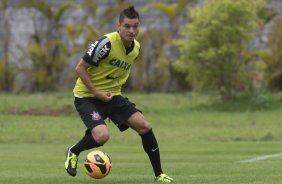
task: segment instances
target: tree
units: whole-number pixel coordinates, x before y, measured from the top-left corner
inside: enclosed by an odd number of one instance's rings
[[[99,37],[104,33],[106,25],[113,21],[117,14],[123,9],[128,6],[128,5],[127,1],[123,0],[117,0],[117,1],[113,6],[109,6],[104,12],[99,19],[99,22],[94,20],[98,18],[97,17],[98,8],[96,0],[85,0],[80,3],[76,5],[76,8],[81,9],[83,9],[83,14],[84,14],[80,20],[74,22],[67,25],[65,30],[68,35],[71,39],[75,40],[76,38],[81,36],[84,40],[83,45],[79,44],[76,45],[75,52],[80,51],[81,51],[81,48],[85,48],[89,46],[89,44]]]
[[[219,92],[223,100],[230,100],[236,97],[237,93],[242,90],[246,89],[248,82],[248,73],[247,68],[249,64],[243,53],[249,48],[249,42],[252,38],[257,27],[258,11],[263,8],[264,0],[251,0],[247,1],[243,0],[238,0],[234,1],[230,0],[209,0],[202,6],[194,8],[190,13],[191,22],[185,27],[182,33],[184,38],[179,41],[179,45],[181,53],[181,57],[178,62],[178,69],[187,74],[186,78],[192,85],[193,89],[200,91],[206,91],[210,90]]]
[[[152,28],[142,30],[138,38],[141,43],[141,56],[139,59],[143,61],[137,63],[139,66],[137,72],[132,72],[139,76],[139,81],[134,82],[139,86],[143,86],[145,91],[154,91],[154,90],[170,92],[174,90],[177,87],[176,76],[173,66],[178,55],[178,50],[174,42],[175,39],[179,37],[179,31],[181,27],[181,19],[189,1],[185,0],[179,0],[170,4],[164,3],[148,3],[144,6],[143,11],[154,10],[160,11],[168,19],[169,27],[168,29]]]
[[[14,67],[10,66],[9,59],[9,53],[10,33],[10,14],[7,10],[8,6],[8,0],[4,0],[0,2],[0,11],[2,11],[1,13],[5,15],[1,16],[3,15],[0,16],[3,17],[4,23],[3,29],[4,33],[3,40],[2,38],[3,44],[3,53],[2,57],[0,54],[0,90],[9,91],[11,90],[12,86],[13,79],[15,74],[14,73],[13,68]]]
[[[61,23],[62,16],[68,9],[72,7],[72,4],[68,3],[64,3],[60,5],[55,9],[50,5],[44,2],[45,1],[38,2],[35,0],[21,0],[21,7],[29,8],[33,8],[33,10],[37,10],[33,14],[33,19],[34,27],[35,31],[31,38],[30,42],[29,47],[24,49],[28,56],[32,61],[33,65],[31,70],[32,82],[32,91],[50,91],[56,89],[57,82],[60,78],[61,71],[62,71],[67,60],[69,53],[67,45],[61,38],[64,33],[62,28],[64,27]],[[38,20],[38,16],[37,12],[44,16],[41,20]]]
[[[262,58],[264,65],[265,76],[268,88],[275,90],[282,89],[282,37],[282,22],[281,18],[277,17],[275,17],[273,23],[274,21],[274,27],[272,33],[269,35],[268,40],[268,50],[259,52],[259,56]]]

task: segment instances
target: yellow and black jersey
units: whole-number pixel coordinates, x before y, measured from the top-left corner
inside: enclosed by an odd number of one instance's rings
[[[134,40],[134,43],[131,48],[126,49],[124,45],[118,32],[114,32],[107,34],[91,44],[90,45],[88,50],[83,57],[83,60],[93,66],[87,69],[91,80],[97,90],[105,92],[110,92],[114,95],[120,95],[122,86],[128,78],[130,71],[132,65],[138,56],[140,51],[140,45],[138,41]],[[80,78],[78,78],[73,91],[76,96],[81,97],[88,97],[93,95],[83,83]]]

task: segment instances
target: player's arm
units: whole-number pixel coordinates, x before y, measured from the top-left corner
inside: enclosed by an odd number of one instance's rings
[[[95,86],[92,82],[88,73],[87,70],[90,67],[98,67],[100,61],[106,57],[107,57],[110,51],[111,45],[111,44],[108,38],[104,36],[90,45],[88,50],[87,52],[79,62],[76,67],[76,71],[78,75],[82,81],[86,86],[91,93],[97,98],[103,101],[107,101],[111,100],[112,96],[113,95],[109,92],[100,92],[96,90]]]
[[[97,91],[94,85],[91,80],[87,71],[88,68],[92,66],[86,62],[82,59],[81,59],[77,65],[75,69],[77,74],[86,86],[91,93],[97,98],[105,102],[106,102],[112,99],[112,94],[109,92],[101,92]]]
[[[92,66],[86,62],[82,59],[81,59],[77,65],[75,69],[76,71],[76,72],[80,78],[92,94],[95,95],[96,91],[96,90],[90,79],[89,75],[87,71],[88,68]]]

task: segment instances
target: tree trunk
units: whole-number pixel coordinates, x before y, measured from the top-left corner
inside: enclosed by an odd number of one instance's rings
[[[4,68],[4,79],[3,90],[5,91],[9,91],[11,88],[10,75],[9,58],[9,50],[10,32],[9,14],[9,11],[6,9],[4,13],[4,31],[3,46],[4,58],[3,56]]]

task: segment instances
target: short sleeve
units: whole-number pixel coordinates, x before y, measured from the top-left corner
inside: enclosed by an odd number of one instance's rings
[[[110,52],[111,48],[111,43],[108,37],[104,36],[98,40],[90,44],[88,51],[87,51],[83,57],[83,60],[87,62],[89,64],[94,66],[98,66],[98,65],[100,61],[108,56]]]

